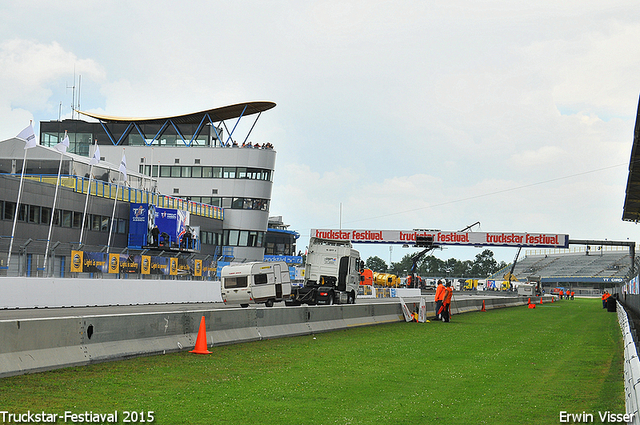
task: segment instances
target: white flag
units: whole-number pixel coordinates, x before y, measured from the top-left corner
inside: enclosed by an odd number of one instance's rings
[[[100,154],[99,147],[96,143],[96,149],[92,158],[90,161],[90,165],[95,165],[99,163],[100,159]]]
[[[68,136],[65,132],[65,136],[63,140],[59,143],[54,146],[55,149],[62,153],[64,153],[66,152],[70,144]]]
[[[32,124],[30,123],[28,127],[27,127],[19,133],[16,137],[25,141],[26,143],[25,148],[23,149],[27,149],[32,148],[37,146],[37,142],[33,128]]]
[[[119,171],[123,174],[123,180],[127,180],[126,161],[125,154],[123,153],[122,159],[119,167]]]

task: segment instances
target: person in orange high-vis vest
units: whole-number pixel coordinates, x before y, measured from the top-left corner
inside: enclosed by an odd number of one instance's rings
[[[442,321],[449,322],[451,313],[450,307],[452,299],[452,294],[453,290],[450,283],[448,281],[446,284],[442,308],[441,307],[442,313]]]
[[[438,280],[438,282],[435,294],[435,302],[436,320],[440,320],[441,317],[440,310],[442,306],[443,302],[442,303],[445,293],[445,288],[442,282],[442,280]]]
[[[606,291],[605,291],[602,296],[603,308],[607,308],[607,300],[610,296],[610,294]]]
[[[563,299],[564,292],[562,291],[564,290],[560,290],[559,293],[559,298],[562,299]]]

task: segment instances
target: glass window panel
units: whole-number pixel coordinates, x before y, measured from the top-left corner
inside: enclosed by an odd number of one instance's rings
[[[49,224],[51,219],[51,208],[45,207],[41,207],[41,221],[39,221],[43,224]]]
[[[212,178],[222,178],[222,167],[212,167]]]
[[[239,231],[237,230],[229,230],[229,238],[228,245],[231,246],[237,246],[238,244],[239,235]]]
[[[101,216],[101,224],[100,231],[105,232],[109,232],[109,226],[110,218],[106,216]]]
[[[233,198],[233,202],[232,203],[231,208],[236,209],[242,209],[244,204],[244,198]]]
[[[222,198],[222,203],[221,207],[224,208],[231,208],[232,198]]]
[[[204,166],[206,167],[201,167],[202,169],[202,177],[205,178],[210,178],[213,176],[212,173],[212,167],[208,167]]]
[[[171,175],[171,167],[169,166],[160,166],[160,176],[163,177],[170,177]]]
[[[248,240],[249,232],[245,230],[241,231],[240,230],[239,236],[238,246],[247,246]]]
[[[224,278],[224,287],[227,288],[238,288],[247,287],[247,276],[242,276],[238,277],[230,277]]]
[[[53,219],[53,225],[58,226],[62,225],[61,224],[61,217],[62,215],[60,210],[55,210],[53,214],[54,214]]]
[[[247,246],[252,247],[256,246],[257,240],[257,232],[255,231],[250,231],[249,234]]]
[[[101,216],[97,215],[93,215],[91,216],[92,222],[91,229],[95,231],[100,231],[101,225]]]
[[[72,227],[72,213],[73,212],[64,210],[62,213],[62,227]]]
[[[242,167],[238,167],[237,170],[237,178],[247,178],[247,168]]]
[[[26,221],[27,219],[27,205],[23,204],[20,204],[19,209],[18,217],[18,221]]]
[[[181,177],[181,167],[179,166],[171,166],[171,177]]]
[[[82,219],[83,213],[79,212],[73,212],[73,225],[72,223],[73,228],[80,228],[81,226]]]
[[[145,144],[145,140],[142,138],[138,132],[133,132],[129,134],[128,139],[128,144],[131,146],[141,146]]]
[[[191,167],[189,166],[183,166],[182,169],[182,177],[190,178],[191,176]]]
[[[17,205],[13,202],[5,202],[4,205],[4,211],[3,218],[6,220],[13,220],[15,209],[15,205]]]
[[[194,166],[193,168],[192,166],[192,173],[191,177],[196,178],[201,178],[202,176],[202,167],[198,166]]]
[[[40,207],[31,205],[29,209],[29,222],[32,223],[40,223]]]
[[[126,234],[126,228],[127,220],[123,219],[118,219],[117,222],[117,233],[122,234]]]
[[[156,165],[153,165],[152,170],[152,177],[158,177],[158,167],[160,166]]]
[[[223,170],[223,178],[228,178],[232,179],[235,178],[236,174],[236,168],[234,167],[224,167]]]
[[[264,235],[264,232],[258,232],[256,244],[257,247],[262,247]]]

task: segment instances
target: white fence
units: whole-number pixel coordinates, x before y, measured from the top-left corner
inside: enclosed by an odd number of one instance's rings
[[[619,323],[622,331],[624,348],[624,376],[625,396],[626,414],[633,414],[631,424],[640,425],[639,403],[640,399],[640,361],[634,340],[630,330],[629,320],[626,312],[621,304],[617,301],[617,310]]]

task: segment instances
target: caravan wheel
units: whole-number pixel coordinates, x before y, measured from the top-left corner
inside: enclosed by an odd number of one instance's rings
[[[274,305],[274,301],[273,299],[269,299],[265,302],[265,306],[268,307],[273,307]]]

